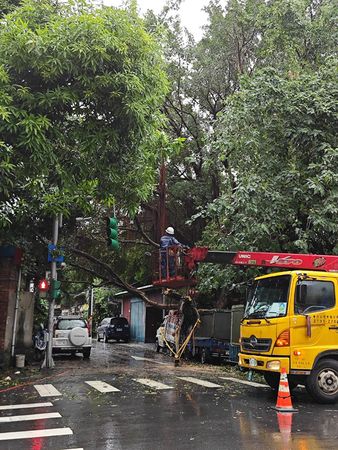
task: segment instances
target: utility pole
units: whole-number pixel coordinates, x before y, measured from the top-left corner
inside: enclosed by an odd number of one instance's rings
[[[89,311],[90,317],[90,322],[91,338],[93,335],[93,320],[94,302],[94,290],[93,285],[91,285],[90,290],[90,313]]]
[[[50,296],[48,316],[48,339],[47,350],[45,355],[45,359],[41,367],[52,368],[55,366],[54,361],[52,357],[53,330],[54,311],[55,305],[55,299],[53,295],[50,289]],[[61,221],[59,216],[55,216],[53,223],[53,238],[52,242],[56,247],[58,240],[58,234],[59,224]],[[56,262],[53,257],[51,264],[51,286],[53,286],[53,282],[57,280]]]

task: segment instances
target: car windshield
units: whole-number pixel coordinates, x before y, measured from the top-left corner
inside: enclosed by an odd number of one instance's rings
[[[289,289],[291,277],[287,274],[282,276],[273,277],[255,281],[254,285],[250,291],[245,311],[244,318],[269,318],[285,316],[287,311],[287,306]]]
[[[62,330],[70,330],[76,327],[86,328],[86,324],[84,320],[80,319],[60,319],[57,325],[57,329]]]

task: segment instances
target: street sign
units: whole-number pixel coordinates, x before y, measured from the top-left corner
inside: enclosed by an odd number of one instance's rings
[[[57,262],[61,263],[64,262],[63,248],[57,248],[57,246],[53,244],[48,244],[48,262]]]

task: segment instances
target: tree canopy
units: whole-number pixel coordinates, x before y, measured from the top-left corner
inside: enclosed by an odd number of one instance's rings
[[[0,227],[13,224],[29,217],[33,220],[60,212],[69,216],[74,209],[89,211],[95,199],[108,207],[117,202],[127,210],[135,210],[141,200],[147,198],[154,184],[154,175],[163,142],[162,117],[159,111],[167,86],[160,49],[153,38],[147,33],[142,22],[133,11],[111,8],[94,8],[82,1],[69,4],[44,0],[37,2],[29,0],[3,18],[0,33],[0,123],[1,149],[0,172],[2,181],[0,193]]]
[[[81,1],[69,4],[43,0],[37,3],[29,0],[14,9],[15,2],[2,1],[3,25],[0,34],[0,118],[1,148],[0,227],[11,233],[33,223],[35,235],[47,226],[42,218],[62,211],[67,217],[67,246],[73,248],[72,269],[122,289],[124,276],[133,290],[133,283],[150,283],[151,273],[148,246],[154,244],[155,233],[148,238],[142,228],[153,233],[158,207],[157,198],[165,194],[155,189],[160,163],[167,162],[167,203],[169,222],[176,228],[179,240],[190,245],[202,244],[214,249],[338,253],[337,207],[338,183],[336,53],[335,2],[331,0],[247,0],[211,1],[206,9],[209,18],[199,43],[182,26],[177,14],[180,1],[171,0],[160,14],[149,13],[144,21],[137,16],[134,2],[124,9],[94,7]],[[199,288],[211,306],[220,295],[236,296],[235,287],[254,275],[255,271],[205,265],[199,269]],[[114,203],[123,228],[123,251],[112,256],[102,248],[103,216]],[[74,217],[90,209],[91,220],[75,227]],[[84,256],[89,263],[80,263]]]

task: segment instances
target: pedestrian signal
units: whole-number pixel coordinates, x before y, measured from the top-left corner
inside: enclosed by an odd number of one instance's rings
[[[49,284],[47,279],[42,279],[39,281],[38,288],[40,292],[47,292],[49,289]]]

